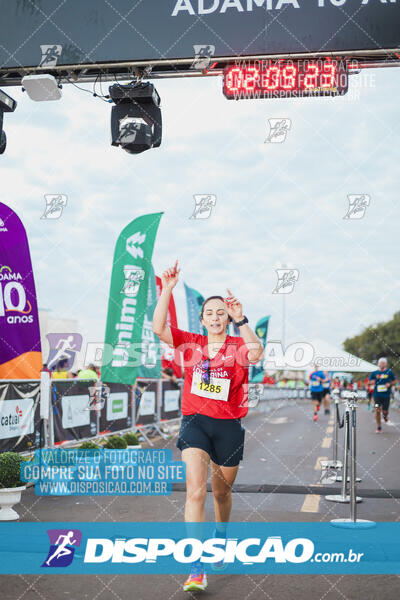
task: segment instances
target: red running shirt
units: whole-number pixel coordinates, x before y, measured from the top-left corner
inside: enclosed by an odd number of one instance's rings
[[[244,417],[248,411],[248,372],[249,364],[247,347],[243,339],[239,337],[227,336],[223,345],[215,357],[210,360],[210,373],[213,378],[230,379],[228,401],[202,397],[191,392],[193,376],[194,371],[202,373],[201,364],[208,356],[207,352],[208,338],[202,335],[184,331],[171,325],[171,330],[174,348],[180,347],[183,354],[183,363],[185,371],[182,401],[182,414],[187,415],[199,413],[210,417],[222,419],[231,419]]]

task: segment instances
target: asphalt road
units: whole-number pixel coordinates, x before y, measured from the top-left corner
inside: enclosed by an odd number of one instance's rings
[[[319,423],[313,423],[310,402],[299,401],[282,406],[271,403],[268,412],[256,411],[244,420],[246,430],[245,455],[237,477],[238,491],[234,493],[232,521],[263,521],[278,522],[323,521],[349,516],[349,505],[329,502],[325,499],[326,486],[320,486],[321,493],[317,493],[321,473],[318,460],[332,457],[333,417],[321,413]],[[214,597],[220,600],[290,600],[397,600],[400,596],[400,575],[257,575],[222,575],[209,574],[209,586],[203,597]],[[182,591],[183,575],[101,575],[97,576],[75,575],[2,575],[0,579],[0,600],[84,600],[148,600],[153,599],[176,600],[194,596]],[[391,410],[392,426],[383,426],[384,432],[377,436],[372,415],[362,404],[357,411],[357,474],[362,480],[358,485],[358,496],[366,489],[369,493],[357,507],[357,517],[377,521],[398,521],[400,517],[400,412]],[[22,504],[17,507],[22,521],[169,521],[182,521],[185,493],[176,490],[168,497],[38,497],[31,488],[23,494]],[[179,459],[180,453],[175,448],[175,440],[158,439],[154,448],[174,448],[174,458]],[[206,520],[213,520],[212,496],[208,494],[206,509]],[[375,498],[369,496],[385,494],[385,490],[397,490],[399,497]],[[254,489],[265,483],[269,493],[249,493],[247,489]],[[339,488],[341,484],[331,484],[331,488]],[[343,449],[339,443],[339,457]],[[284,488],[286,493],[277,493]]]

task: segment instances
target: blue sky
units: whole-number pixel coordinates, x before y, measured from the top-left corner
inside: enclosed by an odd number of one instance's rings
[[[63,86],[63,97],[59,102],[35,103],[15,87],[6,90],[19,101],[16,112],[5,116],[4,124],[9,144],[1,159],[2,201],[16,210],[24,222],[30,242],[39,306],[62,318],[77,318],[85,341],[103,341],[113,250],[119,233],[128,222],[141,214],[164,211],[154,252],[154,264],[157,274],[179,258],[182,276],[175,293],[180,327],[187,328],[183,280],[206,296],[225,293],[228,286],[240,299],[252,326],[263,315],[271,314],[270,339],[281,339],[282,296],[271,293],[277,282],[275,270],[282,261],[299,270],[299,279],[293,292],[286,296],[286,342],[305,341],[316,338],[338,345],[370,324],[389,319],[399,308],[398,239],[399,235],[398,166],[400,127],[398,112],[400,69],[372,69],[350,79],[350,94],[341,98],[227,101],[222,94],[222,80],[218,77],[154,81],[162,99],[163,139],[161,147],[134,157],[110,145],[110,105],[70,85]],[[59,220],[42,220],[46,193],[67,194],[68,204]],[[216,194],[216,204],[208,220],[190,220],[194,205],[193,194]],[[270,118],[291,118],[291,128],[284,143],[265,143]],[[348,207],[347,194],[367,194],[372,198],[363,219],[343,219]]]

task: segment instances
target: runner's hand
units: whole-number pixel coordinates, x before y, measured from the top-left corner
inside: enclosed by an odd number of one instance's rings
[[[242,304],[234,297],[231,291],[227,288],[228,296],[224,301],[227,311],[230,317],[236,322],[242,320],[243,316]]]
[[[162,285],[163,289],[165,288],[173,290],[178,281],[179,277],[180,267],[178,270],[178,260],[176,260],[175,265],[163,272],[161,279],[162,279]]]

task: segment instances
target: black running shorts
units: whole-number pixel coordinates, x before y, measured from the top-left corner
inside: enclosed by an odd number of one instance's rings
[[[314,401],[318,401],[320,404],[323,397],[324,392],[322,391],[311,391],[311,399]]]
[[[375,407],[381,407],[384,412],[385,410],[385,412],[389,410],[390,400],[390,396],[386,397],[384,397],[374,396]]]
[[[199,448],[208,453],[212,461],[221,466],[237,466],[243,457],[243,452],[245,431],[241,424],[241,419],[219,419],[196,413],[192,415],[183,415],[178,439],[176,445],[181,451],[187,448]]]

